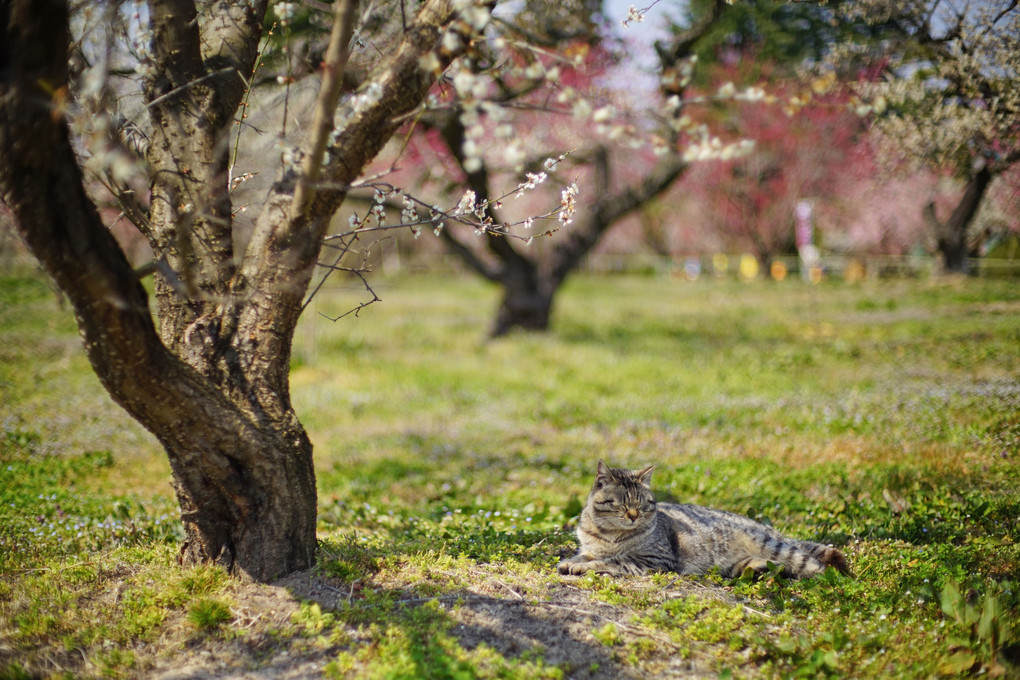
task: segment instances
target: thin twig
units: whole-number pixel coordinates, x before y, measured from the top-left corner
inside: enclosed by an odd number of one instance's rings
[[[333,128],[333,120],[348,58],[358,0],[341,0],[335,4],[335,17],[326,54],[321,85],[314,112],[310,147],[304,159],[301,176],[295,189],[291,210],[291,219],[295,220],[303,216],[310,205],[322,167],[322,160],[325,154]]]
[[[320,315],[334,323],[350,315],[359,316],[361,309],[381,300],[372,288],[362,271],[355,269],[345,269],[350,273],[352,273],[359,278],[367,291],[372,295],[372,299],[360,303],[352,309],[334,318],[319,312]]]
[[[526,599],[519,593],[514,590],[508,585],[498,580],[492,579],[495,583],[503,588],[520,600]]]
[[[750,607],[746,605],[742,605],[743,609],[749,612],[765,618],[771,618],[771,615],[765,612],[759,611]]]
[[[237,132],[235,139],[230,162],[228,166],[228,187],[232,188],[233,170],[235,166],[239,150],[239,143],[242,129],[247,112],[250,97],[255,74],[260,66],[266,50],[270,44],[270,40],[276,27],[275,21],[269,29],[264,42],[256,57],[250,80],[245,81],[246,87],[243,99],[242,100],[237,121]]]
[[[183,84],[147,103],[144,108],[151,108],[160,104],[166,100],[175,96],[185,90],[204,81],[211,79],[230,72],[237,72],[233,67],[226,67]],[[238,72],[238,76],[243,79]]]

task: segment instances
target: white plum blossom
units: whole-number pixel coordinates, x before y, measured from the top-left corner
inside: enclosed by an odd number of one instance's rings
[[[484,31],[490,21],[491,15],[489,8],[485,4],[479,3],[472,3],[472,4],[460,10],[460,18],[464,21],[476,32],[480,34]]]
[[[545,172],[535,173],[529,172],[525,173],[526,181],[518,185],[515,195],[515,199],[522,196],[526,190],[534,189],[538,185],[544,182],[548,177]]]
[[[581,119],[585,119],[592,115],[592,105],[585,99],[579,97],[572,107],[572,115],[576,118]]]
[[[542,79],[546,73],[545,69],[541,61],[536,59],[524,69],[524,75],[530,79],[537,80]]]
[[[594,111],[592,118],[594,122],[599,123],[605,122],[614,116],[614,108],[610,105],[606,105]]]
[[[473,91],[476,76],[466,69],[461,69],[453,76],[453,86],[459,97],[466,99],[470,97]]]
[[[440,73],[442,66],[438,56],[433,52],[429,52],[419,59],[419,67],[422,71],[436,75]]]
[[[751,102],[755,102],[763,100],[766,98],[766,92],[761,87],[749,87],[741,93],[734,95],[734,99]]]
[[[453,212],[454,216],[472,212],[475,210],[476,195],[473,190],[467,189]]]
[[[732,98],[736,93],[736,89],[735,85],[731,82],[727,82],[719,87],[717,94],[718,98]]]
[[[381,226],[386,216],[384,203],[386,195],[382,190],[376,189],[373,198],[373,203],[370,212],[376,219],[379,226]]]
[[[623,26],[627,26],[631,23],[642,23],[645,19],[645,10],[640,10],[633,5],[630,5],[628,9],[628,16],[620,22]]]
[[[526,155],[520,144],[515,141],[507,145],[504,152],[504,156],[507,164],[512,167],[517,167],[525,160]]]
[[[273,11],[283,26],[287,26],[295,16],[299,4],[295,2],[279,2],[274,4]]]
[[[419,220],[412,197],[407,194],[403,194],[403,206],[401,214],[401,222],[404,224],[413,224],[419,221]],[[416,231],[416,237],[418,235]]]
[[[449,30],[444,33],[442,40],[442,50],[451,54],[456,54],[463,48],[464,44],[460,34],[453,30]]]
[[[728,144],[723,144],[722,140],[717,137],[710,137],[706,136],[699,142],[693,143],[684,150],[683,159],[687,162],[714,160],[731,160],[748,155],[755,148],[755,142],[751,140],[742,140]]]
[[[579,191],[576,183],[571,183],[568,188],[561,191],[561,202],[557,217],[561,224],[565,226],[572,222],[572,217],[576,209],[576,205],[575,198]]]

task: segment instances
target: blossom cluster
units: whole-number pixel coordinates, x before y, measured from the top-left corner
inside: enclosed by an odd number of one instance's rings
[[[135,28],[135,32],[131,39],[131,47],[136,58],[135,71],[139,76],[146,79],[154,77],[155,69],[152,47],[153,35],[152,30],[147,21],[143,21],[143,15],[141,4],[135,0],[132,16],[132,23]]]
[[[893,13],[905,14],[906,19],[920,26],[930,40],[943,46],[932,58],[914,62],[911,51],[890,52],[895,77],[861,80],[853,85],[859,98],[852,103],[855,114],[874,117],[876,126],[889,140],[894,140],[915,164],[966,172],[969,164],[995,162],[1009,156],[1008,150],[1020,148],[1017,122],[1020,112],[1020,19],[1014,10],[1001,10],[1003,3],[967,3],[957,12],[946,12],[939,22],[928,22],[927,12],[934,12],[931,1],[914,3],[906,10],[889,1],[873,0],[857,8],[852,18],[879,25]],[[863,46],[840,45],[830,59],[837,64],[874,56]]]
[[[276,15],[282,26],[288,26],[291,21],[295,18],[298,7],[298,3],[294,2],[276,2],[273,7],[274,14]]]
[[[339,104],[334,115],[334,125],[329,141],[329,147],[336,147],[349,122],[378,103],[384,94],[382,85],[375,81],[371,81],[354,94],[347,98]]]
[[[540,215],[532,215],[516,222],[495,223],[493,212],[503,207],[503,201],[509,197],[518,198],[547,181],[549,177],[547,171],[551,171],[567,156],[549,157],[542,163],[543,171],[525,174],[526,180],[498,198],[480,198],[474,190],[467,189],[452,207],[444,209],[437,205],[429,205],[396,187],[379,181],[364,185],[374,188],[369,211],[362,217],[353,211],[348,219],[349,233],[327,238],[327,240],[345,240],[351,235],[379,229],[409,228],[417,239],[425,226],[430,226],[436,236],[440,235],[447,221],[453,221],[473,228],[476,235],[486,234],[523,240],[527,245],[533,242],[535,234],[521,235],[514,233],[515,226],[529,232],[537,220],[555,220],[560,227],[570,224],[577,209],[577,197],[580,191],[575,181],[561,191],[558,208]],[[397,207],[396,199],[400,201],[400,221],[396,224],[386,224],[386,205]],[[544,237],[553,234],[558,227],[540,233]]]

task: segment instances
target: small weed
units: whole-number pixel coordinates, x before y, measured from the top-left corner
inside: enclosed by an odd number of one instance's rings
[[[622,640],[619,630],[614,623],[610,622],[600,628],[593,630],[592,636],[602,644],[608,646],[614,646],[620,644]]]
[[[323,612],[319,604],[315,603],[305,602],[301,604],[300,610],[292,615],[292,622],[298,626],[307,635],[317,635],[322,633],[325,629],[333,627],[336,622],[335,614],[328,612]]]
[[[199,632],[209,632],[217,629],[234,618],[228,605],[219,600],[213,599],[200,599],[189,605],[187,613],[187,619]]]
[[[1015,619],[1008,618],[998,596],[991,592],[981,597],[975,592],[964,595],[955,583],[947,582],[941,592],[941,608],[944,614],[965,632],[962,636],[950,637],[948,654],[940,666],[940,671],[947,673],[959,673],[967,671],[986,673],[993,678],[1020,671],[1020,626]],[[1010,590],[1014,587],[1012,583],[1002,583],[1002,590]]]

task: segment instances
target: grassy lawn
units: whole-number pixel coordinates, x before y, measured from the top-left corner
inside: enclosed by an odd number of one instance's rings
[[[0,288],[0,677],[354,677],[361,678],[926,677],[957,674],[1020,675],[1020,313],[1020,287],[1015,280],[881,281],[855,285],[578,277],[560,297],[553,332],[485,341],[498,291],[470,278],[424,276],[376,281],[380,302],[334,324],[327,320],[355,305],[357,287],[325,290],[302,321],[293,351],[292,398],[315,443],[319,490],[320,567],[269,586],[237,584],[215,568],[181,569],[175,559],[181,532],[167,465],[155,441],[111,402],[88,367],[69,312],[37,277],[7,275]],[[845,551],[855,574],[790,583],[773,574],[754,581],[663,574],[639,578],[560,577],[554,564],[576,548],[572,531],[600,458],[617,467],[655,464],[658,498],[716,506],[769,522],[791,536],[836,544]]]

